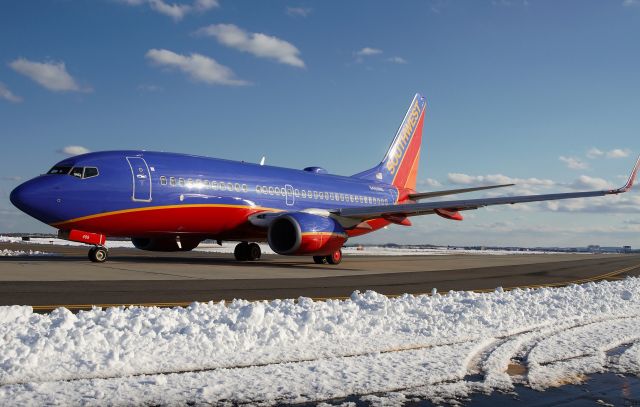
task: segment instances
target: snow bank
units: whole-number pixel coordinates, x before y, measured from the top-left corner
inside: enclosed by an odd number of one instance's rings
[[[638,372],[640,357],[640,279],[630,278],[622,281],[533,290],[496,291],[492,293],[451,292],[446,295],[387,297],[374,292],[355,293],[347,300],[313,301],[307,298],[253,302],[238,300],[228,303],[195,303],[188,307],[168,309],[138,307],[98,309],[73,314],[62,307],[47,315],[34,314],[30,307],[0,307],[0,403],[35,404],[79,404],[102,405],[214,403],[221,400],[237,403],[307,402],[354,395],[399,401],[417,395],[436,401],[465,395],[475,391],[509,390],[516,382],[540,389],[579,379],[582,374],[607,370]],[[624,353],[613,356],[607,352],[623,344],[631,345]],[[507,374],[509,364],[520,363],[524,373]]]

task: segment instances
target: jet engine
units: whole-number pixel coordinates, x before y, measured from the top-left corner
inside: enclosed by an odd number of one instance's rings
[[[295,212],[281,215],[274,219],[269,226],[267,235],[269,246],[277,253],[283,255],[312,255],[317,256],[328,255],[341,248],[348,237],[341,225],[332,218],[303,212]]]
[[[192,250],[198,246],[201,240],[199,239],[181,237],[181,238],[170,237],[166,238],[132,238],[131,240],[134,246],[139,249],[149,251],[160,251],[164,252],[181,251],[188,251]]]

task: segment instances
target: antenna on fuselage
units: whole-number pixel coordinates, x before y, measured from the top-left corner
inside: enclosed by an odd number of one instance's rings
[[[261,160],[260,161],[260,165],[263,166],[265,162],[266,156],[262,156]]]

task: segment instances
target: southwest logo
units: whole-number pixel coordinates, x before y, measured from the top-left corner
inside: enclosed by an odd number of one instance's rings
[[[421,112],[421,109],[417,99],[416,99],[407,118],[399,132],[397,139],[394,144],[394,146],[387,160],[386,168],[391,174],[395,174],[398,166],[402,161],[403,156],[418,123]]]

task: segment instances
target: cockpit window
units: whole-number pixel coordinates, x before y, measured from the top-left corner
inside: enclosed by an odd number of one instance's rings
[[[89,178],[94,177],[99,175],[98,168],[94,167],[85,167],[84,170],[83,178]]]
[[[83,179],[95,177],[99,175],[99,170],[95,167],[77,167],[59,166],[55,166],[46,174],[61,175],[69,175]]]
[[[83,172],[83,168],[81,167],[75,167],[71,169],[70,175],[80,178],[82,178]]]
[[[72,167],[62,166],[55,166],[46,174],[66,175],[70,172],[71,168]]]

